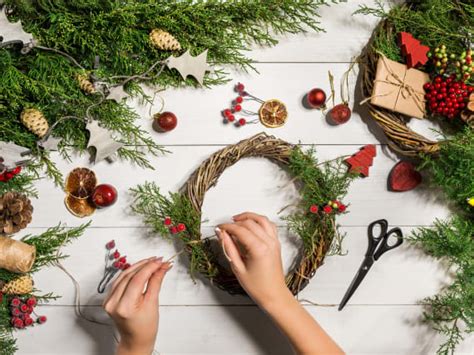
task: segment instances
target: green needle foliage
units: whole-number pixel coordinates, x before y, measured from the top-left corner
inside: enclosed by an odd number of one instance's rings
[[[259,0],[232,1],[212,0],[208,1],[128,0],[80,0],[76,1],[56,0],[43,1],[23,0],[5,0],[11,21],[21,20],[25,31],[32,33],[41,46],[63,51],[72,57],[90,74],[96,79],[110,84],[119,83],[127,76],[142,74],[158,61],[167,59],[171,54],[181,54],[157,49],[150,43],[149,34],[152,29],[163,29],[173,34],[180,41],[183,51],[188,48],[193,56],[207,49],[210,63],[214,65],[236,65],[244,70],[252,67],[252,60],[244,54],[252,44],[271,46],[277,44],[276,35],[310,30],[321,31],[318,20],[320,7],[338,0]],[[85,72],[59,53],[36,48],[26,55],[20,54],[18,47],[0,49],[0,113],[0,141],[11,141],[31,149],[47,172],[57,183],[61,183],[61,175],[46,153],[36,146],[37,138],[20,123],[19,116],[24,107],[34,107],[42,111],[51,125],[65,116],[76,116],[82,119],[87,108],[96,104],[89,114],[102,125],[114,131],[127,146],[119,150],[119,156],[145,167],[152,168],[147,159],[147,154],[157,155],[163,150],[137,123],[139,116],[123,103],[117,103],[109,100],[101,103],[98,95],[86,95],[80,90],[76,76]],[[67,148],[72,146],[82,153],[86,148],[89,136],[83,120],[69,119],[61,121],[55,128],[52,135],[63,138],[60,151],[64,157],[68,157]],[[148,74],[152,77],[146,82],[162,88],[188,85],[197,87],[197,82],[190,76],[184,81],[176,70],[165,69],[158,75],[161,69],[159,65]],[[205,86],[220,84],[228,80],[224,71],[218,67],[214,74],[205,76]],[[125,89],[131,93],[141,93],[138,80],[127,83]],[[94,66],[98,58],[99,66]]]
[[[414,233],[411,242],[420,247],[430,256],[447,262],[453,273],[453,279],[450,285],[442,289],[440,293],[422,301],[428,304],[424,313],[424,319],[438,331],[446,335],[446,340],[438,350],[438,354],[444,355],[453,354],[457,345],[464,339],[463,331],[467,334],[474,332],[474,239],[474,220],[470,218],[464,218],[460,216],[456,216],[447,222],[437,221],[433,228],[423,228]]]
[[[75,228],[67,228],[60,225],[47,229],[44,233],[37,235],[28,235],[21,239],[25,243],[32,245],[36,247],[36,258],[30,273],[34,273],[46,266],[52,266],[58,261],[68,256],[60,253],[60,249],[82,235],[84,231],[89,225],[89,223]],[[2,297],[0,292],[0,355],[13,355],[17,349],[12,327],[10,322],[11,314],[10,316],[9,300],[7,296]],[[0,280],[7,282],[19,277],[19,275],[8,271],[4,269],[0,269]],[[50,294],[40,295],[34,295],[41,303],[58,297]]]

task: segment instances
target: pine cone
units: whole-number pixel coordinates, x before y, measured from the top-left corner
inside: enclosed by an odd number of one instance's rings
[[[1,196],[0,197],[0,234],[13,234],[26,227],[31,222],[33,209],[31,202],[26,196],[16,192],[8,192]]]
[[[5,284],[2,289],[2,293],[10,295],[19,295],[30,294],[33,290],[33,279],[28,275],[23,275]]]
[[[20,117],[22,122],[31,132],[35,134],[40,138],[44,137],[47,132],[49,128],[48,122],[41,111],[33,108],[29,108],[23,110]]]
[[[86,74],[80,74],[76,76],[78,77],[77,78],[80,88],[84,93],[89,94],[93,94],[97,92],[97,91],[94,85],[90,80],[89,76]]]
[[[149,36],[152,43],[158,48],[162,50],[170,50],[175,51],[181,49],[181,45],[175,37],[169,33],[163,30],[155,29],[151,31]]]

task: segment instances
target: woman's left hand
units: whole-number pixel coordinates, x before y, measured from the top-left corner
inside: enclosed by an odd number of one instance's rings
[[[115,323],[121,336],[120,342],[117,351],[117,355],[150,355],[153,351],[158,329],[159,315],[159,294],[164,277],[168,270],[172,267],[172,263],[163,263],[161,258],[152,258],[143,260],[135,264],[120,274],[113,284],[103,306],[107,313],[111,316]]]

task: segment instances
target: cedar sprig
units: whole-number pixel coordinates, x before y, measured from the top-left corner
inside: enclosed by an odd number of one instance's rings
[[[447,338],[436,352],[441,355],[453,354],[457,345],[464,339],[463,331],[467,334],[474,332],[474,315],[473,310],[474,296],[474,222],[472,218],[459,216],[455,216],[447,221],[436,221],[433,228],[422,228],[414,232],[409,241],[434,258],[447,262],[449,267],[453,271],[452,275],[453,279],[451,283],[445,287],[436,295],[423,300],[426,309],[423,315],[425,321],[432,325],[435,330],[444,334]]]

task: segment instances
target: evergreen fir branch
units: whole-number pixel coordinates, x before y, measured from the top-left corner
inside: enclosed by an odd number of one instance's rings
[[[474,333],[474,314],[472,310],[474,299],[474,223],[471,217],[454,216],[450,221],[436,221],[434,228],[422,228],[414,232],[409,240],[416,246],[422,248],[424,252],[437,259],[447,261],[451,269],[455,270],[451,284],[441,290],[437,295],[424,299],[423,303],[427,304],[426,309],[423,315],[426,322],[432,325],[434,329],[446,335],[446,340],[438,350],[438,354],[446,355],[453,354],[456,347],[464,338],[463,333],[459,327],[462,322],[465,334]]]
[[[33,184],[39,178],[28,171],[27,172],[23,172],[17,175],[9,181],[5,182],[0,182],[0,196],[8,192],[19,192],[31,197],[38,197],[36,189]]]

